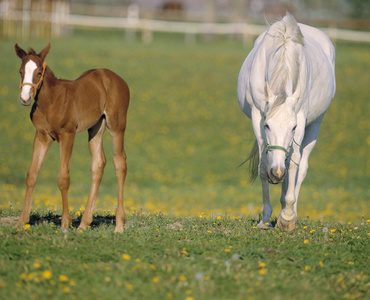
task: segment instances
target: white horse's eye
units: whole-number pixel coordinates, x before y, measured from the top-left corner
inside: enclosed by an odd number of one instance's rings
[[[297,126],[297,125],[293,127],[292,131],[295,131]]]
[[[269,130],[270,129],[269,125],[265,124],[264,127],[265,129]]]

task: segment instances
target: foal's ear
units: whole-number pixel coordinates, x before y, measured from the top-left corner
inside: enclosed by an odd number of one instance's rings
[[[43,62],[45,59],[45,58],[49,51],[51,46],[50,42],[38,55],[42,60]]]
[[[18,46],[18,44],[15,44],[15,51],[18,57],[22,59],[26,54],[27,56],[27,54],[23,49]]]

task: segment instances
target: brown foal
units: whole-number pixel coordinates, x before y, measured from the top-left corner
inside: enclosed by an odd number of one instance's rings
[[[107,69],[88,70],[77,79],[72,81],[57,79],[52,71],[45,63],[45,58],[50,49],[50,44],[38,54],[31,48],[26,52],[16,44],[15,49],[16,54],[23,61],[20,69],[21,79],[21,91],[20,100],[23,105],[28,106],[34,100],[31,112],[31,119],[36,129],[33,147],[32,161],[27,174],[25,201],[19,221],[17,225],[22,226],[29,221],[32,196],[39,172],[47,152],[53,141],[58,141],[60,148],[60,169],[57,178],[63,201],[62,228],[67,228],[72,224],[68,206],[68,191],[70,183],[70,177],[69,173],[73,146],[76,133],[81,131],[88,130],[90,152],[92,157],[91,167],[92,179],[90,191],[85,210],[79,228],[85,229],[92,221],[94,208],[106,161],[103,146],[103,134],[106,128],[112,137],[114,153],[114,163],[118,184],[118,201],[116,213],[116,223],[115,232],[123,232],[123,225],[125,221],[125,214],[123,204],[123,194],[125,178],[127,173],[126,156],[124,149],[124,138],[129,100],[129,89],[127,83],[115,73]]]

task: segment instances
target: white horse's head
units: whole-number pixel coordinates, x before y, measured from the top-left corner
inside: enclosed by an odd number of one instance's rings
[[[262,133],[264,140],[267,159],[267,171],[269,179],[269,182],[275,184],[283,182],[286,174],[286,161],[290,156],[295,132],[297,125],[297,116],[295,110],[295,108],[297,101],[298,90],[292,95],[276,96],[272,91],[266,82],[266,96],[268,100],[266,107]]]

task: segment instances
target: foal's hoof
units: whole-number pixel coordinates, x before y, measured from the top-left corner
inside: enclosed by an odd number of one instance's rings
[[[293,231],[291,230],[295,229],[297,223],[296,219],[295,219],[288,221],[287,221],[283,219],[279,216],[279,217],[277,221],[277,227],[284,230],[289,231]]]
[[[257,228],[266,230],[270,229],[274,228],[273,227],[271,223],[272,222],[264,222],[261,220],[257,226]]]
[[[113,232],[118,233],[123,233],[124,231],[124,230],[123,226],[116,226],[115,231]]]

